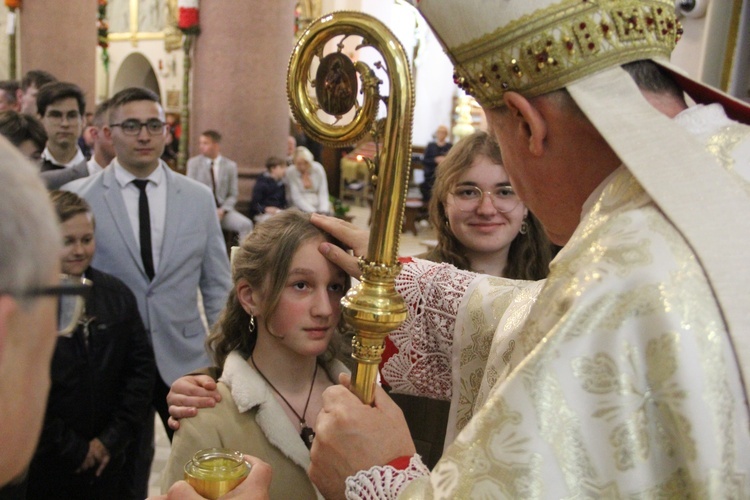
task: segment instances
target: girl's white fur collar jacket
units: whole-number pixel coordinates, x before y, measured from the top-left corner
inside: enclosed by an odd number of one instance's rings
[[[219,380],[229,387],[233,399],[238,409],[242,413],[258,406],[256,421],[270,442],[280,450],[294,462],[306,470],[310,464],[309,452],[299,435],[299,430],[289,420],[284,410],[276,399],[273,391],[258,373],[248,363],[245,357],[239,351],[233,351],[228,356],[225,362],[222,375]],[[334,359],[322,365],[326,370],[331,380],[337,381],[340,373],[350,373],[341,361]]]

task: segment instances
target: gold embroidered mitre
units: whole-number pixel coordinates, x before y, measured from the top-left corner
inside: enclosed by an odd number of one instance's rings
[[[527,97],[538,96],[564,87],[569,83],[608,67],[643,59],[668,58],[682,32],[671,0],[454,0],[420,0],[419,8],[455,65],[454,80],[465,92],[475,97],[483,107],[503,106],[503,94],[507,91],[516,91]]]

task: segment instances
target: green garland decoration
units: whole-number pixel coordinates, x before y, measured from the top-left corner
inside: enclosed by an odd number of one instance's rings
[[[107,73],[109,70],[109,64],[110,60],[108,52],[108,45],[109,47],[108,39],[109,27],[107,19],[107,0],[98,0],[97,34],[98,46],[102,48],[102,62]]]

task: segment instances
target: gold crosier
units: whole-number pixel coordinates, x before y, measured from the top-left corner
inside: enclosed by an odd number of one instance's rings
[[[407,313],[404,301],[395,289],[395,278],[401,267],[397,259],[411,158],[411,128],[413,109],[413,93],[409,64],[404,49],[392,33],[375,18],[358,12],[337,12],[317,18],[301,35],[292,53],[288,69],[287,89],[292,112],[299,123],[312,139],[331,147],[342,147],[353,144],[370,132],[379,149],[374,160],[368,162],[372,184],[375,188],[371,229],[367,256],[360,258],[361,282],[342,299],[343,318],[356,332],[353,341],[353,357],[357,363],[352,379],[352,390],[366,405],[374,401],[374,386],[386,336],[404,321]],[[352,36],[363,37],[358,49],[368,47],[375,49],[383,59],[372,66],[388,75],[390,96],[380,96],[381,81],[374,70],[361,61],[355,63],[342,52],[345,39]],[[380,101],[387,107],[387,118],[376,120]],[[340,124],[342,117],[354,109],[354,117],[346,124]],[[326,44],[337,47],[335,51],[324,56]],[[333,118],[333,124],[320,119],[320,112]],[[312,68],[315,61],[319,62],[314,77]],[[357,95],[362,93],[362,104],[358,102]]]

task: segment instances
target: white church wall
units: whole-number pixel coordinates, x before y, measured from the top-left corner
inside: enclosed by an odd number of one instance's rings
[[[750,3],[746,0],[698,0],[699,7],[705,5],[705,14],[695,17],[686,16],[681,18],[684,32],[672,55],[671,61],[684,70],[690,76],[720,89],[726,82],[726,73],[733,69],[732,80],[746,82],[750,81],[750,61],[750,37],[748,33]],[[728,68],[726,53],[728,48],[733,46],[728,37],[733,34],[732,23],[736,21],[737,14],[734,9],[736,5],[742,5],[742,20],[736,33],[738,34],[737,45],[733,54],[734,60],[733,68]],[[728,88],[737,97],[748,99],[747,88]]]

